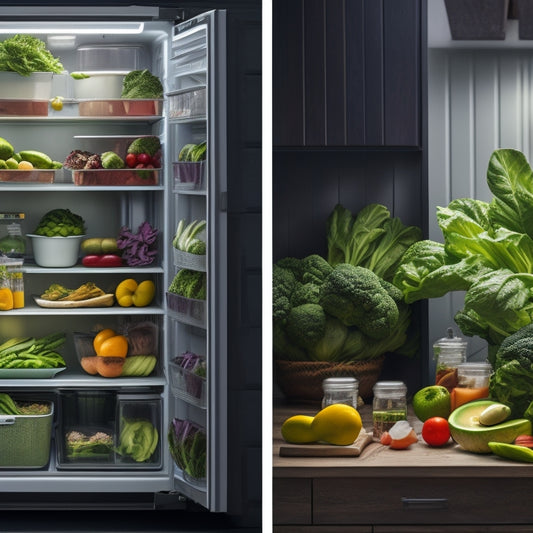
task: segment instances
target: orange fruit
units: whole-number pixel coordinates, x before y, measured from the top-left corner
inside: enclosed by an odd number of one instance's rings
[[[97,356],[96,367],[98,374],[104,377],[110,377],[108,378],[119,377],[122,373],[123,366],[124,364],[125,358],[109,357],[103,357]]]
[[[85,356],[87,357],[82,357],[80,363],[84,371],[88,373],[88,374],[95,375],[98,373],[96,368],[96,364],[97,356]]]
[[[95,351],[96,355],[97,353],[98,355],[101,344],[107,339],[116,335],[115,331],[109,328],[108,328],[101,330],[95,337],[93,341],[93,347]]]
[[[128,342],[125,336],[121,335],[115,335],[104,340],[97,351],[97,355],[107,357],[120,357],[125,358],[127,354],[128,350]]]

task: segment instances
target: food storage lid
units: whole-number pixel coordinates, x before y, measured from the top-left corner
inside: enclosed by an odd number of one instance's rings
[[[433,345],[434,353],[436,358],[441,352],[451,353],[455,352],[459,354],[464,357],[466,357],[467,341],[460,337],[454,335],[453,329],[450,326],[447,330],[447,336],[437,340]]]
[[[407,386],[401,381],[378,381],[373,387],[373,391],[375,396],[400,397],[406,396],[407,391]]]
[[[322,385],[324,391],[354,389],[358,388],[358,380],[353,377],[331,377],[323,380]]]

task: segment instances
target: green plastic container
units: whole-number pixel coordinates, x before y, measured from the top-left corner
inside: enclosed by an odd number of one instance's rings
[[[52,422],[54,411],[54,405],[50,402],[39,402],[45,404],[50,404],[51,408],[50,413],[43,415],[0,415],[0,468],[43,468],[48,464],[50,456]]]

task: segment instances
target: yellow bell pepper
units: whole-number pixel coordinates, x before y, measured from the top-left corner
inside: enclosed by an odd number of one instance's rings
[[[117,287],[115,293],[116,300],[120,306],[127,307],[135,306],[140,307],[148,306],[152,301],[155,295],[155,284],[150,280],[146,280],[138,283],[133,279],[130,278],[122,281]]]
[[[0,310],[5,311],[10,310],[14,308],[14,301],[13,294],[10,288],[5,287],[0,289]]]

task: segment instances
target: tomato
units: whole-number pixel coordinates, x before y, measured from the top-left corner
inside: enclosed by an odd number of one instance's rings
[[[137,162],[145,165],[150,164],[152,160],[150,155],[145,153],[141,153],[137,155]]]
[[[137,157],[136,155],[132,153],[128,153],[125,158],[126,165],[130,168],[134,168],[136,166],[137,162]]]
[[[439,447],[444,445],[450,440],[450,431],[448,422],[445,418],[439,417],[432,417],[424,422],[422,430],[422,439],[430,446]]]

